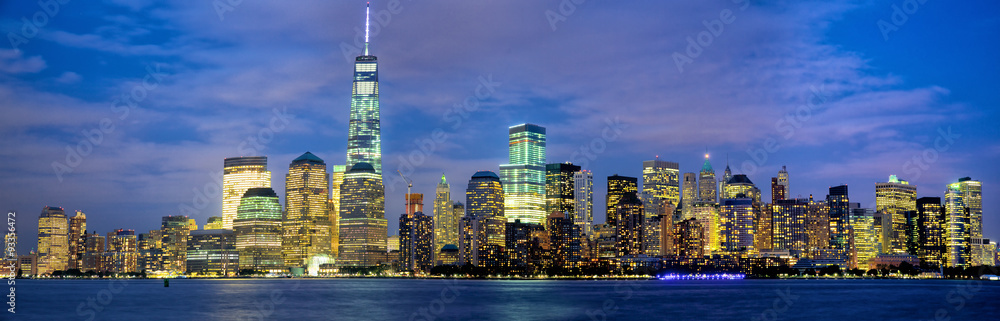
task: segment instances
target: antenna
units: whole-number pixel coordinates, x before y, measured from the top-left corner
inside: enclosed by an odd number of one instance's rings
[[[408,183],[407,192],[407,193],[404,198],[404,206],[405,206],[404,210],[405,210],[407,215],[414,214],[409,212],[410,208],[409,203],[410,193],[412,186],[412,180],[411,180],[405,176],[397,169],[397,173]]]
[[[365,40],[365,50],[364,54],[365,56],[369,55],[369,37],[370,7],[370,3],[369,1],[366,5],[366,19]]]

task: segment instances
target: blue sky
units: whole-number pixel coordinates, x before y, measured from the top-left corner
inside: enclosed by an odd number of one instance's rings
[[[791,194],[824,198],[830,185],[849,184],[851,200],[874,207],[874,185],[895,174],[917,185],[919,196],[942,196],[946,184],[966,175],[983,182],[985,236],[1000,239],[998,218],[1000,135],[992,126],[998,117],[1000,15],[995,1],[926,2],[893,24],[894,5],[904,7],[904,1],[755,1],[745,7],[742,1],[630,2],[589,1],[570,7],[567,1],[402,1],[390,8],[388,1],[373,1],[372,51],[380,60],[384,161],[390,234],[396,230],[406,188],[391,173],[413,167],[414,191],[431,198],[440,173],[446,173],[456,199],[463,201],[468,178],[477,170],[496,170],[506,159],[506,127],[528,121],[548,128],[548,162],[576,161],[595,173],[595,220],[602,221],[607,175],[641,176],[641,161],[655,157],[680,163],[682,172],[697,172],[707,148],[719,176],[728,159],[735,173],[746,173],[767,195],[769,180],[785,164],[790,174]],[[98,3],[69,1],[51,15],[35,2],[0,2],[0,28],[7,36],[0,48],[0,158],[0,207],[17,211],[21,253],[34,247],[38,213],[45,204],[88,213],[88,229],[104,233],[121,227],[143,232],[157,228],[162,216],[179,214],[186,205],[199,224],[221,213],[221,198],[210,196],[225,157],[258,154],[268,156],[274,190],[281,196],[288,162],[308,150],[332,164],[344,163],[354,42],[363,26],[364,1],[246,1],[220,12],[210,0],[190,3],[109,0]],[[416,162],[403,163],[437,128],[448,136]],[[67,148],[89,147],[85,157],[67,159]],[[34,17],[47,19],[35,34],[23,24]],[[475,97],[483,82],[494,82],[494,91]],[[704,46],[688,55],[689,37],[697,43],[700,34]],[[896,28],[885,37],[878,26],[882,19]],[[247,137],[264,137],[268,142],[255,146]],[[476,107],[461,115],[463,101]],[[691,59],[678,69],[678,55]],[[576,153],[591,146],[601,152]]]

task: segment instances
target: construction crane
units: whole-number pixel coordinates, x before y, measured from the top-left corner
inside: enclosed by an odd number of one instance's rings
[[[411,180],[404,175],[397,169],[397,173],[401,176],[408,185],[407,188],[407,192],[405,196],[404,194],[404,211],[405,211],[407,215],[409,215],[414,214],[409,212],[410,210],[409,203],[409,199],[412,186],[412,180]]]

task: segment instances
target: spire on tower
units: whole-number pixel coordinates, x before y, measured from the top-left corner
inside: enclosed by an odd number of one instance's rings
[[[365,40],[365,49],[364,54],[365,56],[369,55],[369,33],[370,11],[370,3],[369,1],[366,5],[366,19]]]

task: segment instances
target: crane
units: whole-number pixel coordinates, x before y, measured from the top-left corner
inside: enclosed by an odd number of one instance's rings
[[[411,180],[404,175],[397,169],[397,173],[401,176],[408,185],[407,188],[407,192],[405,196],[404,194],[404,211],[405,211],[407,215],[409,215],[414,214],[409,212],[410,210],[409,203],[409,199],[412,186],[412,180]]]

